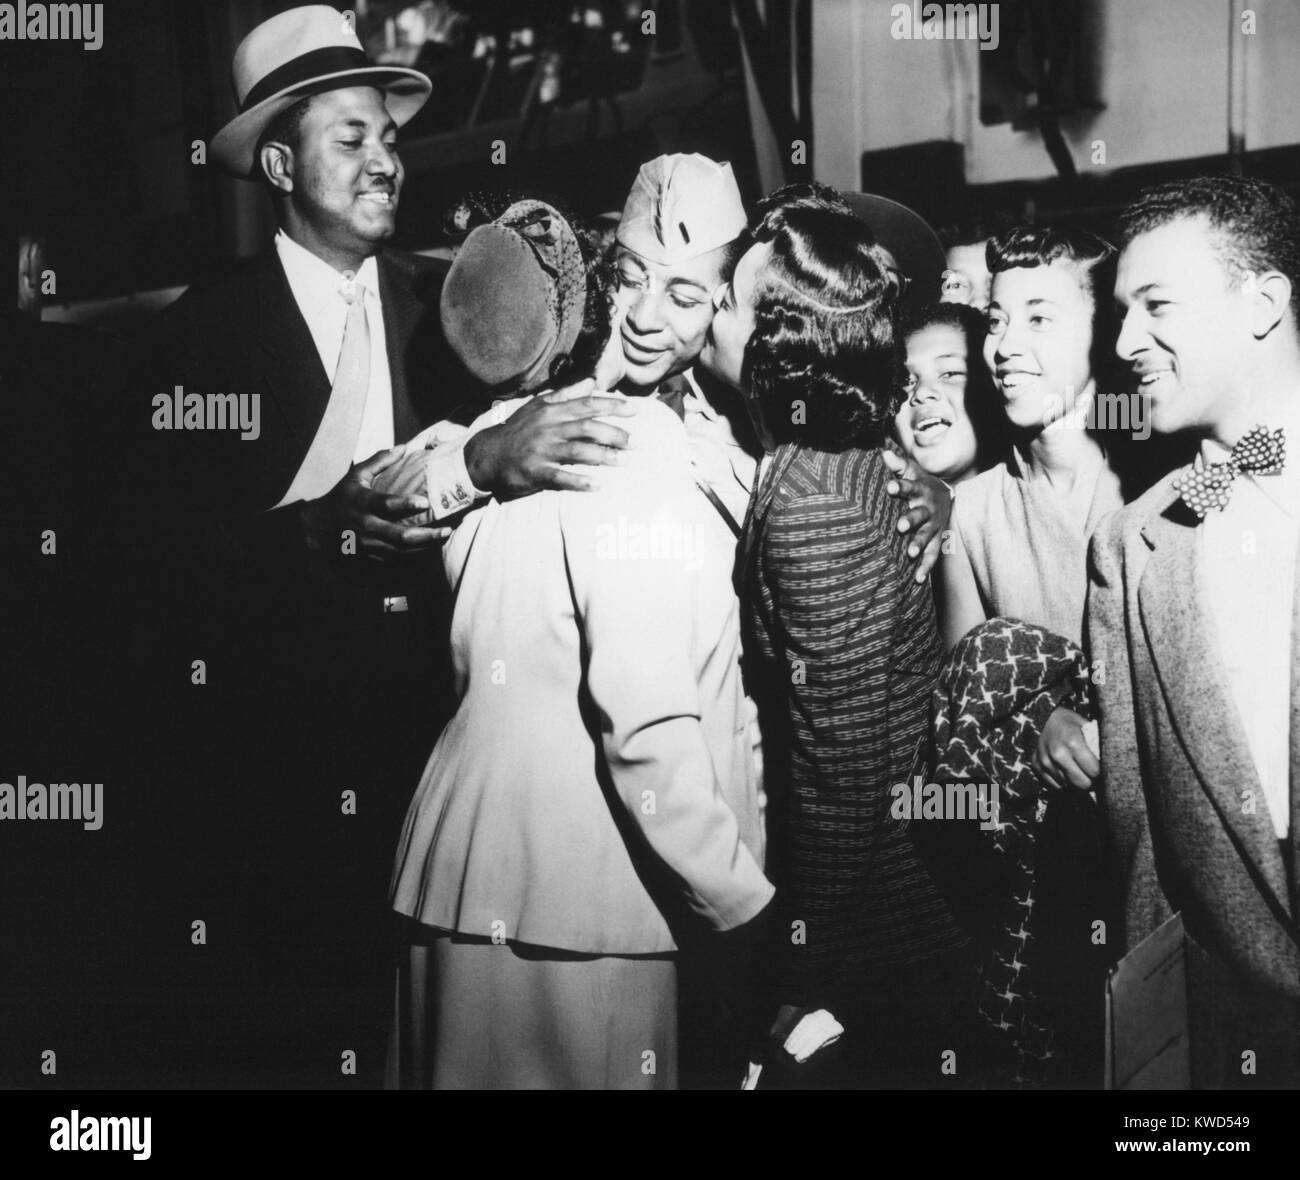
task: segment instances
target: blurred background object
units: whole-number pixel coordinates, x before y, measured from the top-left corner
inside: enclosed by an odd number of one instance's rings
[[[808,179],[897,199],[937,228],[964,225],[973,210],[1020,220],[1067,218],[1105,234],[1118,207],[1140,187],[1158,179],[1207,171],[1246,171],[1296,191],[1300,183],[1300,75],[1291,65],[1300,42],[1300,3],[1260,0],[1248,10],[1221,0],[1003,0],[999,5],[945,5],[931,35],[899,36],[899,8],[922,35],[927,4],[862,0],[359,0],[352,9],[359,33],[371,54],[427,72],[435,97],[403,134],[407,180],[399,217],[401,246],[443,253],[441,211],[468,190],[499,186],[558,194],[584,214],[619,207],[639,163],[663,151],[697,151],[732,162],[747,202],[787,180]],[[258,187],[229,180],[204,159],[206,141],[233,111],[228,72],[233,49],[248,30],[292,0],[107,0],[102,50],[44,41],[7,46],[0,86],[8,116],[2,131],[16,189],[41,204],[58,293],[45,299],[45,318],[130,327],[200,275],[261,248],[271,236],[270,209]],[[985,10],[986,48],[958,10]]]

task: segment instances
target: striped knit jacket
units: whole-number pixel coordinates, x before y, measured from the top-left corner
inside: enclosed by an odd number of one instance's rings
[[[852,1015],[870,1008],[873,996],[892,999],[925,964],[965,942],[915,849],[905,826],[891,816],[891,785],[904,782],[929,721],[929,702],[943,656],[929,584],[918,584],[906,553],[908,537],[896,530],[897,508],[884,489],[892,477],[879,449],[827,452],[785,443],[771,456],[748,510],[738,569],[744,611],[749,683],[760,703],[769,804],[769,871],[779,889],[777,1000]]]

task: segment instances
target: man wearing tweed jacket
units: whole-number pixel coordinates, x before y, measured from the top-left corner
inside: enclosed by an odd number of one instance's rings
[[[1201,438],[1201,457],[1104,522],[1092,542],[1088,627],[1101,713],[1103,800],[1123,886],[1124,947],[1131,949],[1177,911],[1186,929],[1191,1085],[1196,1088],[1300,1086],[1300,938],[1295,849],[1300,822],[1299,662],[1295,650],[1295,564],[1300,488],[1294,453],[1300,442],[1300,344],[1294,303],[1300,278],[1300,216],[1294,203],[1271,185],[1235,177],[1170,183],[1145,193],[1122,217],[1117,298],[1127,311],[1116,349],[1132,367],[1158,433],[1186,430]]]

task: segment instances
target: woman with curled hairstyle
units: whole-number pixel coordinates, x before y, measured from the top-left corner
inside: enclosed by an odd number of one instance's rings
[[[891,815],[892,785],[903,781],[927,724],[929,696],[943,656],[930,590],[909,575],[906,536],[896,532],[885,488],[892,476],[883,459],[901,388],[901,369],[891,312],[894,291],[881,250],[867,228],[833,199],[768,200],[730,284],[715,296],[718,308],[701,360],[706,368],[741,391],[765,453],[746,519],[739,568],[750,688],[759,701],[770,796],[769,853],[779,912],[771,959],[774,1019],[760,1085],[802,1088],[941,1083],[937,1062],[954,1040],[943,1016],[956,1012],[965,967],[964,940],[913,848],[909,832]]]

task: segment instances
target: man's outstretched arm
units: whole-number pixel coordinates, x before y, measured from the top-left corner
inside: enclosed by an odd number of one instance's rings
[[[509,414],[499,407],[482,415],[468,429],[441,422],[408,443],[398,460],[377,474],[372,487],[383,494],[422,499],[426,504],[402,522],[408,526],[443,526],[486,497],[515,498],[546,489],[592,490],[594,479],[573,466],[615,465],[628,442],[628,432],[600,418],[632,416],[639,404],[619,396],[594,393],[594,381],[588,380],[571,387],[536,396]]]

